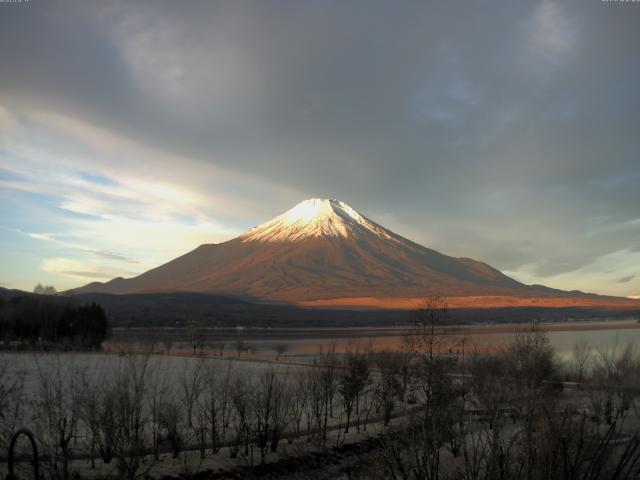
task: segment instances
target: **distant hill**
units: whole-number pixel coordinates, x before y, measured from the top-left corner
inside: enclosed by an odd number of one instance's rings
[[[73,297],[80,303],[95,302],[103,307],[113,327],[173,327],[182,328],[193,324],[208,327],[254,327],[258,328],[308,326],[350,326],[409,325],[414,321],[413,312],[405,309],[376,309],[310,308],[296,306],[253,303],[228,297],[206,294],[179,293],[171,294],[158,293],[154,294],[81,294]],[[534,319],[542,321],[558,321],[572,319],[640,317],[640,307],[636,309],[569,307],[531,307],[466,308],[451,308],[449,314],[451,320],[457,323],[498,322],[528,322]]]
[[[9,289],[2,287],[0,287],[0,299],[5,301],[17,295],[24,295],[29,293],[27,292],[13,289]]]
[[[68,304],[82,305],[94,302],[103,307],[112,327],[150,328],[165,327],[183,328],[193,324],[208,327],[256,327],[261,328],[302,326],[342,326],[407,325],[413,321],[413,312],[404,308],[313,308],[282,304],[263,304],[227,296],[193,293],[112,294],[88,293],[63,296],[41,296],[28,292],[0,288],[0,305],[14,297],[42,297],[61,306]],[[603,307],[542,307],[538,306],[520,307],[467,308],[452,306],[450,316],[452,321],[464,323],[485,322],[527,322],[533,320],[559,321],[574,318],[584,319],[640,316],[640,307],[635,309]]]

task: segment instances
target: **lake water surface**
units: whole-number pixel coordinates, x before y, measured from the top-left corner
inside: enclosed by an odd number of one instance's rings
[[[216,352],[222,350],[229,355],[241,348],[248,349],[254,354],[274,355],[278,349],[284,352],[283,357],[301,357],[314,356],[321,350],[326,350],[334,345],[338,352],[343,352],[348,348],[370,349],[379,350],[385,349],[394,350],[401,349],[409,331],[409,327],[382,327],[378,328],[321,328],[257,329],[206,329],[198,333],[204,351]],[[614,320],[610,321],[571,322],[540,325],[547,333],[551,343],[560,357],[570,356],[574,345],[579,341],[587,341],[594,349],[607,350],[624,348],[630,342],[640,345],[640,323],[635,320]],[[527,325],[512,324],[508,325],[472,325],[456,327],[448,334],[447,349],[455,353],[461,351],[463,343],[467,353],[488,351],[508,344],[516,332],[526,329]],[[146,330],[116,331],[107,348],[134,342],[144,343],[153,337],[159,351],[167,348],[177,352],[188,352],[191,347],[188,331],[174,329],[155,330],[152,335]]]

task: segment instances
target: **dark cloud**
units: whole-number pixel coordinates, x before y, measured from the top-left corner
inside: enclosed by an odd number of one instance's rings
[[[129,257],[108,251],[104,251],[88,249],[77,249],[83,252],[88,253],[98,258],[110,260],[114,260],[128,263],[132,264],[136,264],[140,263],[139,260],[134,259]]]
[[[637,222],[640,202],[640,136],[636,135],[640,117],[640,28],[640,10],[636,6],[577,1],[559,2],[453,2],[443,2],[305,2],[190,2],[188,8],[176,2],[35,2],[1,5],[0,28],[1,101],[16,106],[50,109],[72,115],[144,143],[192,156],[317,196],[339,197],[374,218],[389,218],[389,226],[445,252],[479,258],[512,272],[528,264],[540,278],[574,270],[607,253],[640,247],[640,226]],[[271,212],[275,215],[301,199],[278,199]]]
[[[627,283],[632,281],[636,276],[637,275],[629,275],[631,276],[626,276],[621,278],[617,280],[617,283]]]
[[[67,270],[60,270],[57,272],[66,275],[84,278],[91,279],[112,279],[115,275],[111,272],[103,271],[97,272],[99,271],[89,271]]]

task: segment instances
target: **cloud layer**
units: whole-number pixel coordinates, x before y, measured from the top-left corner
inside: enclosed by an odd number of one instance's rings
[[[4,252],[31,273],[13,271],[2,278],[24,288],[43,275],[64,287],[83,282],[99,271],[134,273],[167,260],[203,242],[218,242],[277,214],[309,196],[336,197],[400,233],[445,253],[481,259],[525,281],[623,295],[640,293],[640,172],[638,127],[640,120],[639,7],[595,2],[454,2],[383,3],[379,2],[190,2],[188,9],[179,4],[151,2],[34,2],[0,5],[0,66],[0,178],[3,204]],[[47,234],[61,243],[32,236]]]

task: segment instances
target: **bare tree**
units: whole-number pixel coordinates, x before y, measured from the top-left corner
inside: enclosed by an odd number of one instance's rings
[[[511,376],[515,379],[529,391],[533,392],[540,388],[544,381],[551,379],[558,369],[553,348],[546,333],[534,324],[514,335],[508,349],[504,351],[505,359],[510,365]]]
[[[593,362],[592,379],[600,388],[594,392],[590,392],[592,401],[598,399],[604,408],[604,416],[607,424],[611,425],[615,420],[623,420],[634,402],[634,395],[638,394],[640,383],[640,357],[636,345],[629,342],[621,351],[616,345],[608,349],[599,349]]]
[[[188,388],[183,388],[185,400],[190,398],[193,403],[191,410],[191,423],[190,428],[194,436],[200,452],[201,459],[205,458],[208,435],[210,431],[209,420],[209,412],[207,406],[206,377],[207,375],[206,366],[203,360],[199,360],[198,364],[191,369],[191,379],[188,383]]]
[[[24,418],[24,397],[25,375],[23,371],[19,371],[14,364],[3,358],[0,361],[0,446],[4,447],[8,447],[11,438],[17,427]]]
[[[305,370],[305,387],[308,393],[306,413],[308,440],[313,438],[312,432],[317,432],[321,443],[326,442],[329,418],[333,418],[333,408],[334,398],[337,391],[338,370],[337,357],[335,350],[335,346],[331,346],[327,352],[321,351],[318,356],[314,361],[311,367]]]
[[[223,432],[230,401],[229,382],[231,363],[228,364],[225,378],[216,362],[207,362],[202,373],[202,391],[198,403],[198,416],[203,419],[203,440],[209,439],[211,446],[212,453],[218,453],[224,434]]]
[[[423,304],[414,313],[413,326],[406,338],[409,350],[414,353],[426,356],[428,361],[432,362],[437,355],[445,351],[452,341],[451,337],[445,335],[450,322],[448,306],[444,298],[434,296],[424,298]]]
[[[378,371],[375,384],[375,393],[378,404],[383,413],[383,419],[384,425],[388,425],[397,402],[402,400],[402,370],[404,361],[401,353],[386,351],[375,353],[374,361]]]
[[[161,417],[163,413],[164,401],[169,398],[171,393],[169,388],[167,376],[163,367],[163,363],[155,363],[155,368],[151,369],[148,374],[147,391],[147,404],[149,419],[148,426],[148,430],[150,434],[154,460],[158,462],[159,456],[163,426]]]
[[[222,443],[226,440],[226,432],[229,427],[233,404],[232,403],[232,389],[235,384],[234,376],[235,372],[232,368],[232,362],[228,363],[225,369],[220,371],[215,362],[209,362],[205,368],[204,374],[203,397],[202,407],[206,410],[206,423],[208,427],[212,451],[214,453],[218,452]]]
[[[185,442],[183,436],[183,431],[181,423],[181,409],[178,402],[167,399],[161,405],[160,411],[158,419],[160,428],[165,432],[165,437],[171,448],[171,451],[173,458],[178,458]]]
[[[109,394],[113,403],[113,417],[115,425],[115,433],[114,452],[118,462],[118,469],[122,477],[131,480],[135,479],[140,474],[139,470],[142,466],[146,446],[144,430],[148,420],[147,404],[149,361],[149,356],[130,355],[124,357],[122,362],[115,371]],[[149,464],[143,474],[151,467]]]
[[[211,344],[211,347],[214,352],[217,352],[218,356],[223,357],[224,355],[224,350],[226,343],[222,340],[217,340]]]
[[[236,349],[237,357],[240,358],[242,354],[243,353],[247,353],[249,350],[249,345],[245,342],[241,340],[237,340],[234,345],[235,351]]]
[[[470,380],[469,384],[471,393],[470,397],[466,397],[468,413],[488,422],[490,429],[500,429],[505,419],[505,409],[516,397],[514,386],[506,381],[509,371],[509,367],[502,352],[495,355],[484,356],[476,352],[470,365]]]
[[[81,388],[79,396],[79,416],[88,435],[88,442],[92,468],[96,468],[95,459],[100,441],[101,428],[100,421],[100,402],[101,392],[97,381],[97,377],[92,378],[86,374],[81,378]]]
[[[572,351],[571,372],[573,379],[578,382],[582,382],[584,380],[585,376],[589,369],[589,363],[592,358],[592,346],[585,340],[583,339],[576,342],[573,347]]]
[[[331,345],[326,352],[321,352],[319,356],[318,375],[317,379],[319,384],[321,407],[320,411],[322,415],[321,425],[322,441],[326,441],[328,424],[329,417],[333,417],[333,410],[334,398],[337,388],[337,359],[335,345]]]
[[[345,355],[346,365],[339,373],[337,382],[338,384],[338,390],[341,396],[346,420],[345,429],[344,433],[348,433],[353,409],[358,409],[360,402],[360,398],[368,384],[370,380],[370,367],[368,358],[353,347],[349,346]]]
[[[449,320],[448,307],[445,300],[439,297],[427,297],[422,306],[414,314],[414,327],[407,338],[407,342],[410,349],[417,357],[413,365],[413,377],[424,404],[426,417],[431,417],[435,408],[445,403],[451,389],[452,384],[451,379],[448,375],[453,367],[453,361],[445,355],[449,346],[456,342],[453,336],[445,335]]]
[[[203,362],[201,361],[194,363],[188,359],[184,359],[179,382],[181,405],[186,417],[186,424],[187,428],[191,429],[198,428],[194,426],[194,410],[202,389],[203,375]]]
[[[192,324],[187,327],[187,332],[193,355],[196,355],[205,345],[206,336],[203,329],[194,324]]]
[[[276,354],[276,361],[278,361],[281,355],[282,355],[289,349],[288,345],[280,343],[281,344],[277,344],[274,346],[274,350]]]
[[[356,422],[355,424],[358,432],[360,432],[361,428],[366,431],[370,420],[376,409],[378,400],[376,394],[372,378],[370,378],[365,387],[359,396],[356,405]],[[371,362],[370,358],[368,362]]]
[[[321,369],[315,366],[305,371],[305,387],[308,394],[308,406],[306,410],[307,424],[307,439],[309,442],[312,438],[312,431],[316,430],[320,431],[322,427],[325,406],[321,376]]]
[[[98,446],[101,458],[105,464],[110,464],[116,453],[116,443],[118,440],[118,428],[116,414],[116,403],[117,393],[113,384],[109,384],[101,386],[98,409],[99,423],[98,421],[100,435],[98,438]]]
[[[288,372],[283,374],[281,371],[275,386],[275,393],[270,422],[271,426],[270,440],[270,449],[272,453],[276,452],[280,441],[289,424],[289,416],[291,405],[291,394],[290,381],[288,377]]]
[[[79,393],[81,385],[79,374],[71,364],[63,363],[59,356],[45,358],[42,363],[37,358],[37,371],[38,377],[37,392],[34,402],[34,409],[37,431],[41,440],[50,454],[50,475],[55,479],[68,480],[69,476],[70,447],[71,441],[76,436],[80,409]]]
[[[294,433],[297,438],[301,435],[301,425],[303,417],[308,410],[309,400],[309,391],[307,387],[307,380],[308,368],[301,370],[295,370],[292,375],[291,400],[290,404],[291,414],[293,419]],[[293,441],[293,437],[290,437],[289,442]]]
[[[286,377],[279,375],[277,371],[272,368],[261,374],[256,385],[254,386],[253,405],[252,411],[253,415],[253,432],[256,443],[260,451],[261,463],[264,463],[268,446],[270,444],[272,452],[276,451],[280,439],[286,425],[286,418],[289,400],[286,385]]]
[[[231,387],[231,399],[233,407],[234,418],[232,423],[235,431],[233,441],[230,450],[230,455],[232,459],[238,455],[241,444],[245,446],[245,455],[249,455],[249,447],[253,448],[251,433],[251,428],[250,421],[252,404],[251,393],[251,389],[248,384],[248,379],[244,376],[238,376],[233,379]]]

